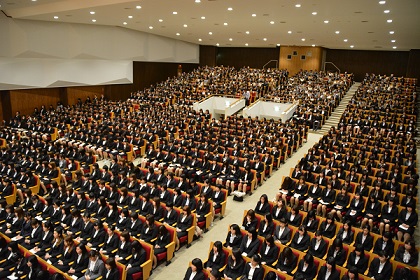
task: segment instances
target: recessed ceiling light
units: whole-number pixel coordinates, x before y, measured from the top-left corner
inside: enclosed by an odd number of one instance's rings
[[[324,23],[328,24],[329,22],[329,20],[324,20]]]
[[[225,26],[227,26],[229,24],[225,22],[224,25]]]
[[[288,31],[288,34],[292,34],[292,31]]]
[[[179,14],[175,11],[171,13],[174,15],[176,15]]]
[[[248,43],[245,43],[245,46],[248,46]]]
[[[153,29],[153,26],[149,26],[149,29]]]
[[[256,17],[256,14],[252,14],[252,17]]]
[[[247,35],[251,33],[248,31],[245,32]]]
[[[393,46],[393,49],[396,49],[397,47],[398,46]]]
[[[280,45],[281,44],[277,44],[278,48]]]
[[[339,34],[341,32],[339,31],[335,31],[335,34]]]
[[[201,0],[195,0],[195,3],[201,3]]]
[[[312,43],[312,47],[315,47],[317,45],[313,44]]]
[[[394,21],[392,19],[388,19],[387,22],[388,23],[392,23]]]
[[[180,33],[176,33],[176,36],[180,36]]]
[[[134,17],[130,15],[130,16],[127,17],[130,19],[132,19]]]
[[[219,46],[219,43],[216,43],[216,46]]]
[[[275,22],[274,21],[270,21],[270,24],[274,24]]]
[[[233,41],[233,39],[231,38],[229,38],[229,41]]]
[[[391,40],[392,43],[395,43],[397,41],[395,40]]]
[[[201,42],[203,40],[200,38],[197,40]]]
[[[201,16],[202,21],[203,20],[207,18],[205,16]]]
[[[32,2],[36,2],[38,0],[32,0]]]
[[[379,1],[379,4],[383,5],[386,4],[386,1]]]
[[[264,41],[267,41],[267,38],[263,38]]]
[[[312,12],[312,15],[317,15],[317,12]]]
[[[348,39],[345,39],[342,41],[347,42],[348,42]]]
[[[385,12],[386,14],[391,12],[389,11],[391,10],[384,10],[384,14]]]
[[[124,25],[127,25],[127,22],[123,22]]]
[[[296,4],[295,7],[300,8],[301,6],[301,4]]]
[[[136,9],[141,9],[142,7],[138,5],[137,7],[136,5]]]
[[[307,39],[303,38],[300,40],[304,41]]]
[[[210,32],[207,34],[211,35],[214,33]]]
[[[163,22],[163,19],[160,19],[157,21],[162,22]]]
[[[184,24],[183,27],[185,27],[185,28],[189,26],[186,24]]]
[[[354,45],[350,45],[350,48],[354,48]]]
[[[227,9],[228,11],[232,11],[234,9],[232,7],[228,7]]]
[[[58,16],[54,16],[54,19],[59,19],[59,17]]]
[[[90,11],[90,14],[93,15],[95,14],[95,11]]]
[[[394,34],[395,32],[394,31],[390,31],[389,34]]]
[[[96,22],[96,19],[92,19],[92,22]]]

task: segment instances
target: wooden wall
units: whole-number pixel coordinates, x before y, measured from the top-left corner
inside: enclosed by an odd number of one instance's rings
[[[104,86],[84,86],[82,87],[72,87],[66,88],[66,94],[67,102],[62,101],[64,105],[65,104],[71,105],[76,104],[78,99],[80,98],[83,102],[87,99],[88,95],[92,100],[96,94],[99,99],[103,93],[104,95]]]
[[[315,70],[319,71],[321,68],[322,60],[323,48],[319,47],[293,46],[281,46],[279,56],[280,64],[279,68],[288,70],[290,75],[294,75],[301,70]],[[287,58],[291,55],[290,59]]]
[[[409,57],[406,75],[408,77],[417,78],[419,81],[420,79],[420,49],[414,49],[409,51]]]
[[[217,64],[216,58],[217,56],[217,49],[219,49],[215,46],[206,46],[200,45],[200,54],[199,58],[200,62],[200,66],[216,66]]]
[[[251,48],[229,47],[218,47],[217,50],[217,54],[216,61],[218,66],[232,66],[236,68],[246,67],[248,66],[252,68],[263,68],[264,65],[271,60],[279,60],[279,48]],[[267,66],[272,68],[275,67],[275,63],[272,63]]]
[[[354,73],[356,81],[361,81],[366,73],[384,74],[388,75],[393,74],[397,76],[405,76],[407,72],[408,61],[409,57],[409,52],[403,51],[371,51],[347,50],[327,49],[326,60],[328,62],[333,62],[343,72]]]
[[[59,88],[43,88],[39,89],[12,90],[10,90],[10,104],[12,111],[13,116],[16,112],[16,111],[20,111],[21,115],[25,115],[33,113],[35,106],[39,109],[43,104],[47,108],[51,105],[56,106],[58,101],[60,101],[60,92]]]

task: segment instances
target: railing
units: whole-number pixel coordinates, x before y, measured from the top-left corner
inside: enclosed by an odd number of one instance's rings
[[[272,60],[268,61],[265,65],[264,63],[263,69],[265,69],[266,66],[272,62],[276,62],[276,68],[278,68],[278,60]]]
[[[341,73],[340,69],[332,62],[324,62],[323,69],[324,73],[325,72],[326,64],[331,64],[332,65],[338,70],[339,74]]]

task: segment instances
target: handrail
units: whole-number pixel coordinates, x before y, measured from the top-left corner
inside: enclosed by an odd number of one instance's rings
[[[332,64],[338,71],[340,75],[341,71],[333,62],[324,62],[323,69],[324,73],[325,71],[325,67],[327,63],[330,64]]]
[[[278,68],[278,60],[272,60],[268,61],[265,65],[264,63],[263,69],[265,69],[266,66],[270,63],[274,61],[276,62],[276,68]]]

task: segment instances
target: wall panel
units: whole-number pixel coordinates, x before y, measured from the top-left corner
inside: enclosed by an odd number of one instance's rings
[[[43,104],[47,108],[51,105],[56,106],[58,101],[60,101],[60,92],[59,88],[46,88],[42,89],[15,90],[10,91],[10,99],[12,114],[14,115],[16,111],[20,111],[22,115],[32,114],[36,106],[39,110]]]
[[[199,63],[200,61],[200,66],[216,66],[217,47],[213,46],[208,46],[200,45],[200,58]]]
[[[356,81],[361,81],[366,73],[384,74],[388,75],[393,74],[397,76],[405,76],[407,72],[408,61],[409,57],[409,52],[401,51],[371,51],[347,50],[327,49],[326,62],[333,62],[343,72],[354,73]],[[327,70],[332,69],[329,66]]]
[[[262,68],[265,64],[271,60],[279,60],[279,48],[255,48],[219,47],[217,50],[217,56],[216,60],[218,66],[224,65],[225,66],[232,66],[236,68],[246,67],[248,66],[252,68]],[[275,63],[272,63],[267,66],[270,67],[275,67]]]
[[[409,77],[416,78],[420,80],[420,49],[414,49],[409,51],[409,59],[408,63],[406,76]]]
[[[323,49],[320,47],[314,47],[292,46],[280,46],[280,69],[287,69],[291,75],[295,75],[297,73],[301,70],[320,70],[322,62],[322,53]]]
[[[70,105],[76,104],[78,99],[80,98],[83,102],[87,99],[88,95],[92,100],[96,94],[99,99],[103,93],[104,95],[104,86],[93,86],[91,87],[71,87],[67,88],[67,104]]]

